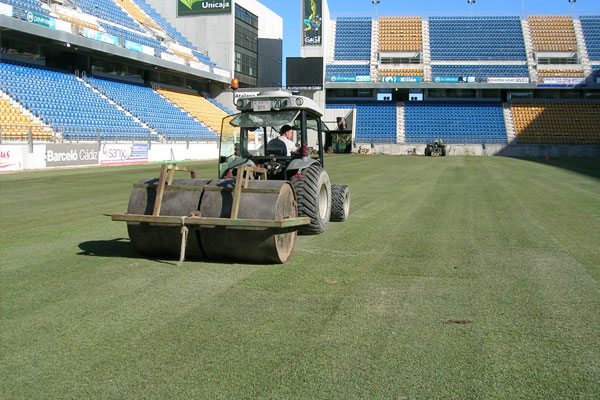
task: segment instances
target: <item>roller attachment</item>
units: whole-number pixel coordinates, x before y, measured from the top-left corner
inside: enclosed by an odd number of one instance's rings
[[[309,223],[309,218],[297,218],[297,205],[293,189],[288,181],[250,180],[251,174],[265,178],[265,169],[243,165],[239,167],[235,178],[219,180],[185,179],[173,179],[173,172],[180,169],[173,164],[164,164],[159,178],[143,179],[135,185],[131,195],[127,214],[114,214],[112,220],[128,222],[128,230],[131,242],[136,251],[146,256],[155,257],[179,258],[180,264],[185,257],[197,259],[226,260],[255,263],[285,263],[293,253],[298,228]],[[186,168],[194,177],[196,172]]]

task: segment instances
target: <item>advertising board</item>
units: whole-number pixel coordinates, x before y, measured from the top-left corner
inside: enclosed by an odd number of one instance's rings
[[[218,14],[227,14],[231,13],[231,5],[232,1],[223,0],[210,0],[206,1],[196,0],[177,0],[177,16],[190,16],[195,15]]]
[[[56,21],[55,19],[47,16],[35,13],[28,11],[26,17],[28,22],[47,27],[53,29],[55,29]]]
[[[523,83],[529,83],[530,79],[526,77],[488,77],[487,79],[487,83],[496,84],[504,84]]]
[[[0,15],[3,15],[11,17],[13,16],[13,7],[10,5],[4,3],[0,3]]]
[[[384,83],[416,83],[421,82],[422,78],[420,77],[392,76],[382,76],[381,78],[380,76],[380,81]]]
[[[99,161],[98,144],[48,144],[46,147],[46,167],[52,167],[75,166],[90,165],[97,165]]]
[[[96,31],[86,27],[82,27],[82,35],[87,38],[114,45],[118,47],[118,37],[110,35],[106,33]]]
[[[371,79],[370,76],[336,76],[334,75],[329,77],[329,81],[332,82],[370,82]]]
[[[436,77],[432,80],[437,83],[475,83],[477,78],[473,77],[461,76],[459,77]]]
[[[302,44],[308,46],[316,46],[322,44],[322,0],[303,0],[303,11],[302,15],[303,21],[303,40]]]
[[[544,84],[561,85],[569,86],[584,85],[585,83],[585,78],[583,77],[578,78],[568,77],[546,77],[542,80]]]
[[[0,171],[14,171],[23,169],[23,159],[21,149],[13,146],[0,146]]]
[[[127,164],[148,162],[148,143],[142,143],[138,144],[134,143],[135,144],[103,144],[100,154],[100,164],[104,165],[119,164]]]

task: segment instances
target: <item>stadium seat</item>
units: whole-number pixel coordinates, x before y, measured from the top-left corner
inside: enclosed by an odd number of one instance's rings
[[[447,143],[507,143],[507,136],[503,113],[502,102],[459,102],[453,103],[421,102],[419,103],[409,103],[405,105],[405,142],[431,142],[440,139]]]

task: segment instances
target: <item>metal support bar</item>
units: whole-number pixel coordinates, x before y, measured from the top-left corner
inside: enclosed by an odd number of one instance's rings
[[[172,163],[165,163],[161,165],[161,170],[158,183],[156,189],[156,194],[152,216],[156,216],[160,215],[161,208],[166,185],[171,186],[173,179],[175,171],[183,171],[190,172],[192,179],[196,179],[197,174],[195,168],[191,167],[177,167],[177,165]]]
[[[241,196],[243,189],[247,189],[250,178],[250,173],[258,173],[260,178],[266,180],[266,169],[257,167],[253,167],[249,165],[242,165],[237,168],[236,183],[234,188],[231,215],[229,219],[236,220],[238,216],[240,202]]]
[[[202,217],[159,216],[135,214],[113,214],[111,217],[113,221],[131,222],[138,223],[150,223],[159,225],[174,226],[184,226],[188,225],[205,226],[219,226],[232,227],[255,228],[289,228],[309,224],[311,219],[307,217],[301,217],[278,220],[246,219],[230,219],[224,218]]]
[[[165,186],[167,176],[166,175],[168,164],[161,164],[161,170],[159,178],[159,181],[157,186],[153,212],[152,215],[155,216],[159,216],[162,203]]]

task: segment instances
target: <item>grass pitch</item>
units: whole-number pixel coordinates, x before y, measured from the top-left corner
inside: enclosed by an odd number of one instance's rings
[[[125,212],[132,183],[143,177],[158,175],[158,165],[61,170],[0,175],[0,296],[0,396],[4,399],[470,399],[588,399],[600,397],[600,159],[522,160],[501,157],[471,158],[374,157],[338,156],[326,159],[332,182],[349,184],[353,198],[349,222],[332,224],[324,235],[299,238],[292,260],[284,265],[252,265],[188,261],[178,268],[172,260],[147,260],[130,250],[125,223],[113,223],[105,214]],[[195,163],[202,177],[213,177],[217,171],[214,163]]]

